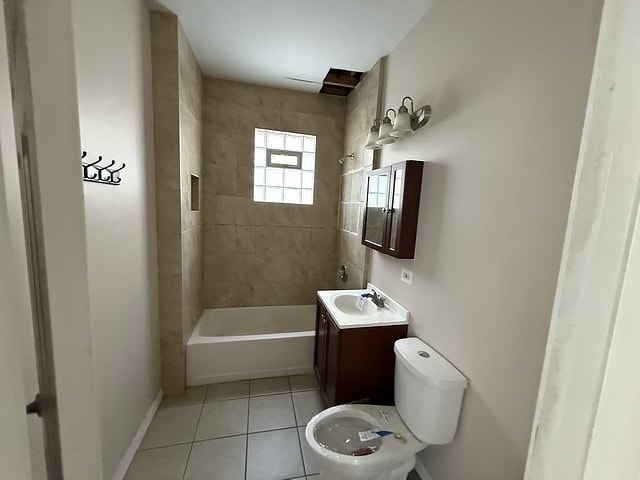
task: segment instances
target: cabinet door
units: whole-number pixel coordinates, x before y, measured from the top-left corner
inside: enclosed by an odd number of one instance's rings
[[[390,175],[390,167],[369,172],[367,179],[367,191],[362,244],[378,250],[383,250],[386,238],[389,187]]]
[[[325,397],[325,401],[330,405],[335,405],[337,401],[340,376],[342,375],[341,354],[341,331],[334,323],[330,316],[328,316],[327,327],[327,340],[326,353],[327,359],[325,373],[325,385],[324,389]]]
[[[328,315],[323,305],[318,300],[316,312],[316,331],[314,355],[314,370],[322,391],[325,391],[326,377],[326,368],[327,358],[326,354],[327,348],[327,323]]]
[[[415,161],[405,161],[392,166],[390,175],[391,181],[388,215],[388,242],[385,246],[385,252],[392,256],[405,259],[414,257],[423,170],[423,162]]]
[[[402,199],[404,190],[405,168],[399,168],[395,165],[391,173],[391,183],[388,214],[388,219],[389,239],[387,248],[391,254],[397,251],[399,243],[399,233],[402,215]]]

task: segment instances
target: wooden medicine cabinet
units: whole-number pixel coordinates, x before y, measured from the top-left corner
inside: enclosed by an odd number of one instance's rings
[[[368,247],[397,258],[406,259],[414,258],[423,168],[423,161],[409,160],[371,171],[367,176],[367,182],[366,205],[364,217],[362,244]]]

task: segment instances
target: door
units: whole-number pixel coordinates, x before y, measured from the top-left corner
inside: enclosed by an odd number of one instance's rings
[[[390,167],[386,167],[368,173],[367,181],[367,188],[366,205],[363,226],[363,236],[362,243],[371,248],[382,251],[385,247],[385,241],[388,206],[388,199],[390,176]]]
[[[43,293],[42,276],[39,269],[36,213],[34,209],[36,193],[31,190],[30,173],[29,143],[26,135],[20,135],[17,130],[28,129],[22,125],[16,126],[14,114],[14,102],[19,105],[29,105],[21,95],[28,95],[22,76],[27,69],[21,69],[20,61],[27,61],[19,52],[24,52],[24,45],[19,44],[20,36],[7,30],[4,20],[6,15],[13,20],[18,13],[14,10],[5,12],[5,3],[0,3],[0,160],[2,164],[2,189],[4,193],[3,213],[0,228],[5,234],[3,249],[7,257],[3,262],[3,296],[8,296],[7,320],[13,326],[14,343],[12,347],[19,356],[19,366],[23,392],[21,409],[13,414],[27,415],[27,402],[33,413],[27,416],[24,423],[30,461],[30,478],[35,480],[62,478],[57,414],[52,363],[50,359],[50,340],[46,326],[46,306]],[[9,62],[9,44],[14,55],[13,62]],[[17,84],[11,73],[20,76],[21,83]],[[16,28],[16,22],[12,22],[12,28]],[[10,72],[10,63],[14,68]]]

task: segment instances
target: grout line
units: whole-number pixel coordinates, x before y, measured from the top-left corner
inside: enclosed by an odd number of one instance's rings
[[[244,465],[244,480],[246,480],[248,472],[248,448],[249,426],[250,413],[251,403],[251,397],[249,396],[247,399],[247,415],[245,439],[245,460]],[[250,390],[249,393],[250,394]]]
[[[186,462],[184,467],[183,472],[181,479],[182,480],[184,480],[189,463],[193,447],[193,443],[191,443],[190,446],[189,451]]]
[[[306,466],[304,460],[304,456],[302,450],[302,445],[300,436],[300,432],[298,424],[298,421],[296,413],[295,404],[293,397],[293,392],[290,392],[293,409],[295,426],[296,433],[298,440],[298,445],[300,454],[300,458],[303,466],[304,477],[305,479],[307,474],[306,470]]]
[[[135,452],[145,452],[153,450],[172,447],[176,446],[187,445],[193,443],[190,441],[184,441],[186,442],[171,443],[173,444],[155,446],[142,449],[139,449]]]
[[[198,419],[198,421],[196,425],[196,429],[194,431],[193,438],[191,442],[192,443],[195,441],[200,422],[202,418],[205,402],[203,401]]]
[[[184,480],[189,463],[191,455],[193,448],[193,443],[194,443],[202,416],[206,398],[208,393],[208,385],[207,387],[202,401],[201,408],[196,427],[194,431],[193,438],[190,444],[189,453],[187,457],[187,461],[185,465],[182,477],[182,480]]]

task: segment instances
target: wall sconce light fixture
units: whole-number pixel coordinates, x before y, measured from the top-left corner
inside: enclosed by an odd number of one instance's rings
[[[380,119],[375,119],[369,133],[367,137],[367,141],[365,145],[365,148],[373,150],[377,150],[382,148],[382,146],[377,144],[377,141],[379,137],[379,131],[381,123],[382,123]]]
[[[391,144],[400,139],[413,135],[417,129],[425,125],[429,120],[431,116],[431,107],[426,105],[414,110],[413,101],[411,97],[405,96],[397,112],[391,108],[386,111],[385,116],[383,120],[375,119],[368,135],[365,148],[373,150],[381,149],[383,145]],[[410,103],[411,111],[404,105],[408,99]],[[393,124],[389,115],[390,111],[394,113],[394,119]]]

